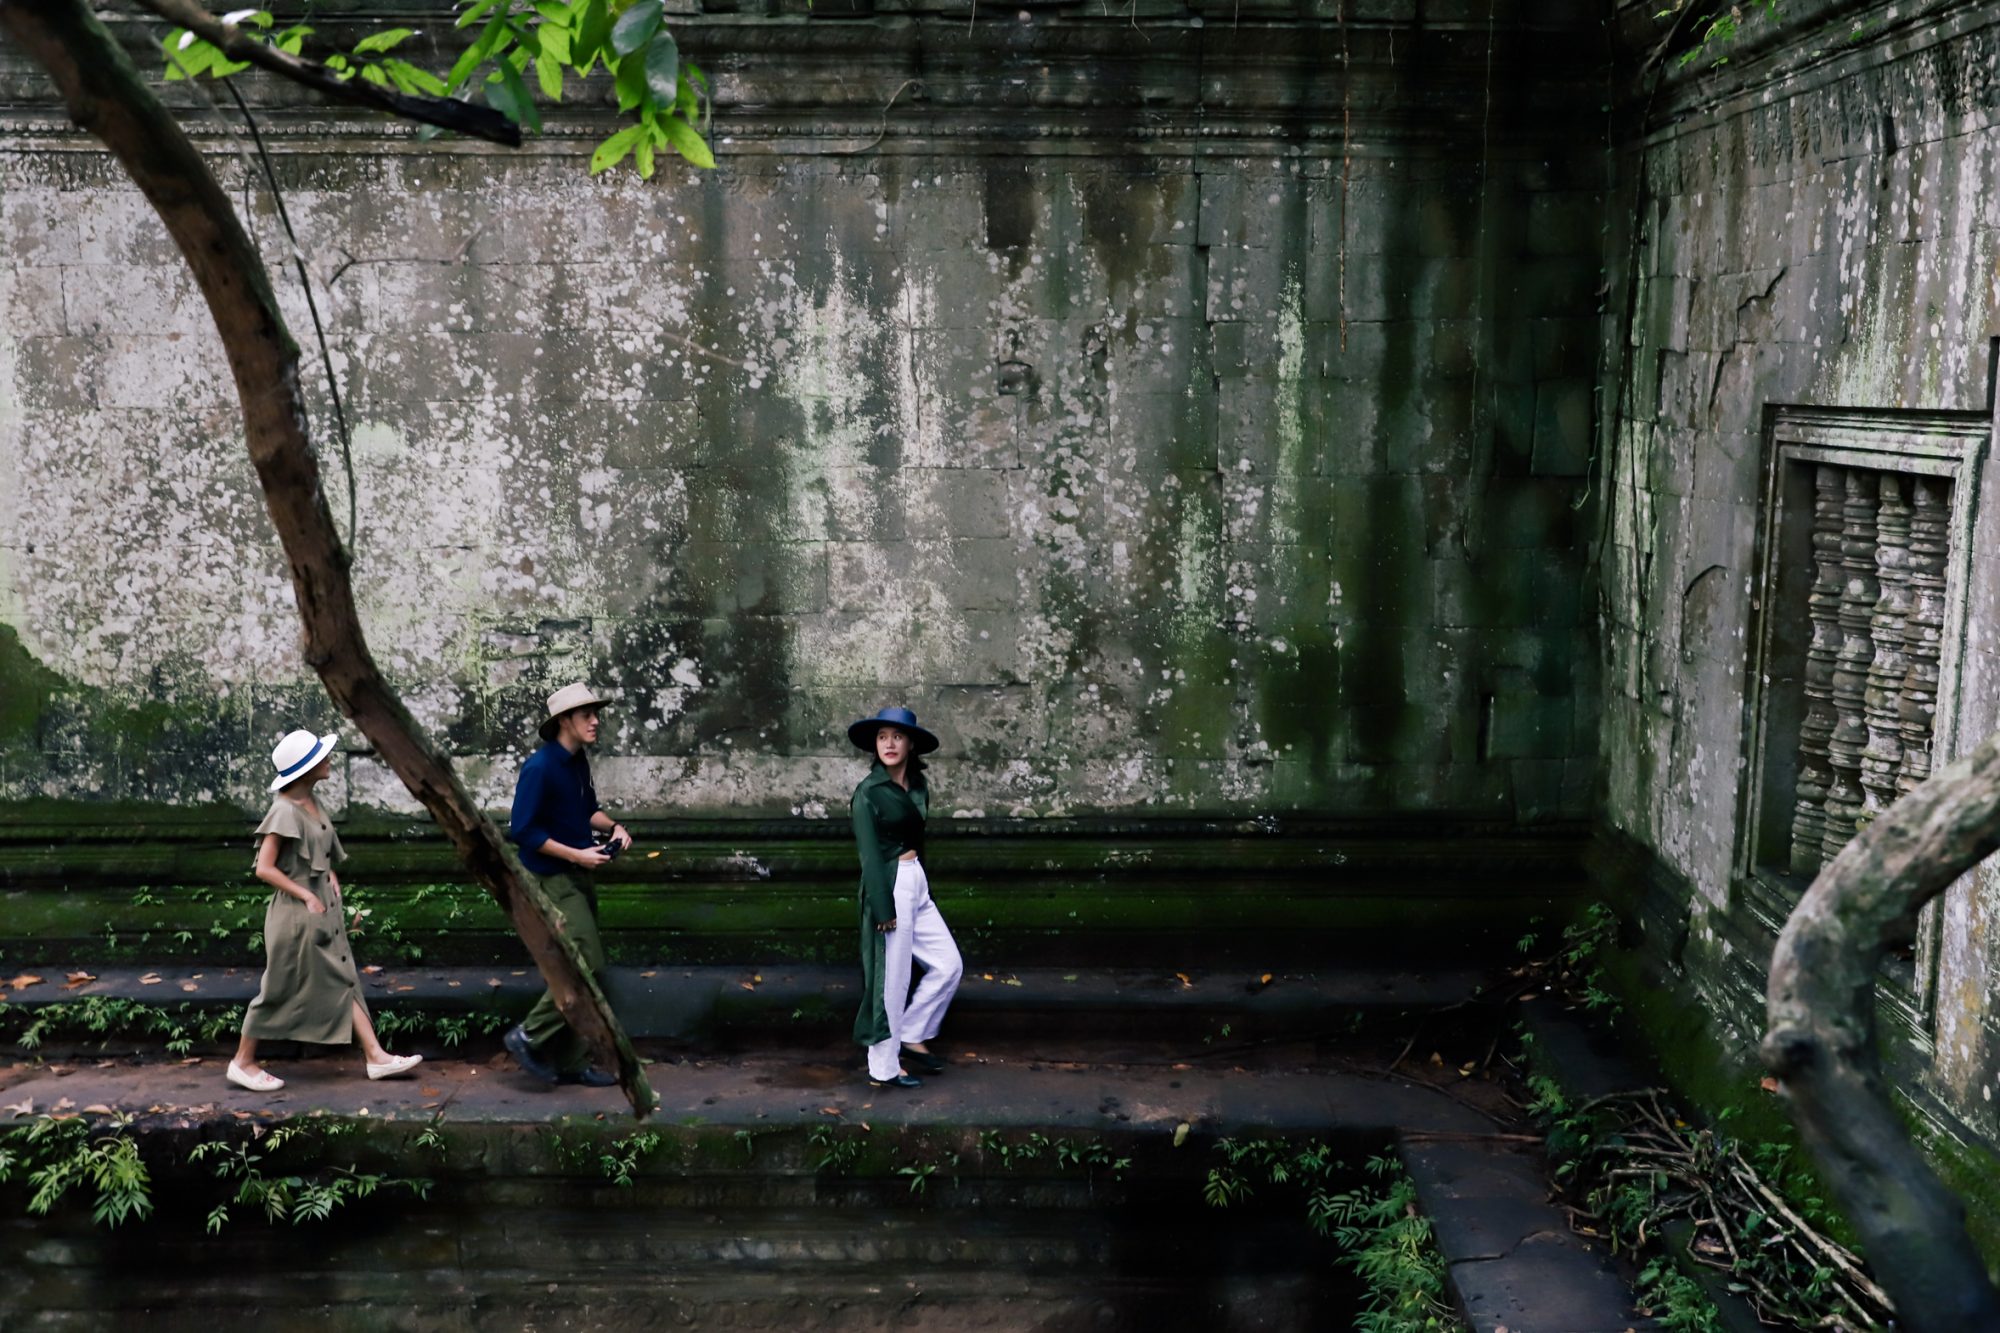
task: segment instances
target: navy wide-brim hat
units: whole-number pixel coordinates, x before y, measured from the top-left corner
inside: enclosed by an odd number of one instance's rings
[[[939,748],[940,742],[935,735],[918,724],[914,713],[907,708],[892,706],[883,708],[875,716],[855,721],[846,731],[851,741],[857,748],[873,755],[876,732],[884,725],[893,725],[910,734],[914,740],[913,752],[918,755],[928,754]]]

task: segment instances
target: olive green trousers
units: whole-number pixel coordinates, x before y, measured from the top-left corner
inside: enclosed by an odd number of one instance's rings
[[[589,973],[602,986],[605,959],[598,928],[594,891],[587,876],[565,872],[535,877],[536,882],[555,911],[558,929],[574,943]],[[590,1063],[589,1047],[564,1019],[551,993],[546,990],[520,1024],[533,1052],[564,1074],[574,1074]]]

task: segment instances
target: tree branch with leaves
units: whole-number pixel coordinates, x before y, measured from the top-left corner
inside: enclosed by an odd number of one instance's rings
[[[457,14],[456,29],[477,31],[447,72],[437,74],[398,54],[418,32],[404,26],[376,31],[316,62],[300,54],[324,35],[304,22],[280,27],[270,10],[238,10],[217,20],[186,0],[138,0],[147,8],[179,26],[161,41],[169,79],[228,78],[254,65],[348,101],[424,122],[427,135],[443,128],[517,144],[521,130],[540,133],[544,125],[535,94],[559,104],[575,83],[597,76],[610,78],[620,112],[635,119],[600,142],[590,160],[593,175],[630,160],[644,179],[654,176],[659,154],[671,152],[702,169],[715,166],[705,135],[712,113],[709,79],[697,64],[683,58],[659,0],[541,0],[531,6],[515,0],[471,0]],[[512,131],[511,138],[443,121],[438,105],[476,110],[463,100],[477,92],[494,122]]]

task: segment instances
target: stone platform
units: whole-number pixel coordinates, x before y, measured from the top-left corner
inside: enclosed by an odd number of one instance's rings
[[[946,1047],[952,1067],[914,1092],[880,1092],[862,1082],[857,1051],[773,1047],[716,1056],[644,1041],[661,1108],[645,1126],[634,1123],[616,1089],[549,1088],[524,1078],[504,1055],[433,1056],[412,1079],[370,1084],[350,1051],[270,1062],[288,1086],[266,1098],[227,1085],[217,1053],[176,1061],[73,1050],[57,1063],[0,1069],[0,1116],[128,1114],[156,1169],[159,1214],[113,1232],[69,1208],[43,1221],[6,1206],[0,1249],[25,1278],[0,1296],[0,1327],[75,1328],[111,1303],[152,1328],[206,1328],[218,1312],[328,1327],[442,1329],[691,1327],[1157,1329],[1343,1328],[1354,1294],[1304,1220],[1304,1195],[1266,1184],[1227,1210],[1201,1201],[1223,1137],[1324,1142],[1359,1184],[1367,1157],[1399,1152],[1437,1223],[1466,1312],[1482,1333],[1609,1333],[1637,1327],[1621,1277],[1547,1202],[1538,1158],[1500,1084],[1459,1070],[1479,1053],[1441,1027],[1437,1049],[1281,1039],[1221,1050],[1178,1039],[1111,1039],[1070,1029],[1037,1043],[1004,1036]],[[360,1125],[329,1140],[324,1161],[435,1182],[422,1202],[390,1190],[308,1228],[239,1225],[204,1239],[200,1206],[214,1188],[185,1156],[200,1141],[254,1146],[276,1125]],[[613,1181],[620,1155],[631,1158],[628,1184]]]

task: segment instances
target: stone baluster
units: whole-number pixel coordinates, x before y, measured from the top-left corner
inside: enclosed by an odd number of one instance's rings
[[[1864,827],[1897,800],[1902,754],[1900,711],[1902,688],[1909,664],[1905,649],[1905,623],[1911,608],[1909,581],[1911,510],[1903,498],[1904,477],[1894,472],[1880,472],[1875,559],[1878,594],[1869,623],[1873,652],[1866,680],[1864,709],[1868,743],[1862,755],[1860,779],[1864,795],[1859,824]]]
[[[1932,759],[1933,721],[1936,706],[1945,604],[1946,564],[1949,542],[1950,482],[1920,476],[1915,479],[1911,520],[1909,559],[1910,606],[1905,627],[1906,668],[1898,708],[1902,756],[1897,781],[1898,792],[1907,792],[1929,777]]]
[[[1843,487],[1842,470],[1821,464],[1814,469],[1815,493],[1811,534],[1815,576],[1808,603],[1812,637],[1805,658],[1803,691],[1806,705],[1800,728],[1799,759],[1791,848],[1791,868],[1796,874],[1813,875],[1820,868],[1825,826],[1824,806],[1833,775],[1828,764],[1828,744],[1836,723],[1832,694],[1832,678],[1841,640],[1837,618],[1841,591],[1840,537]]]
[[[1837,723],[1828,747],[1832,780],[1825,806],[1826,824],[1822,844],[1822,857],[1829,862],[1854,835],[1864,799],[1860,781],[1862,754],[1868,739],[1865,715],[1866,684],[1873,653],[1869,627],[1878,593],[1875,572],[1876,473],[1859,470],[1846,471],[1840,556],[1844,581],[1838,615],[1842,645],[1834,668],[1832,694]]]

